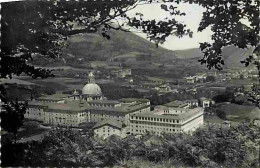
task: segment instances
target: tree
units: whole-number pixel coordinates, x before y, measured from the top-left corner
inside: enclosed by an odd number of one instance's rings
[[[215,82],[216,80],[217,79],[213,76],[207,76],[206,78],[206,82]]]
[[[240,79],[244,79],[244,75],[242,74],[240,74]]]
[[[126,15],[126,12],[136,7],[140,1],[133,0],[129,1],[122,1],[118,0],[110,1],[95,0],[87,1],[69,1],[61,0],[43,1],[40,0],[36,1],[30,1],[3,3],[1,12],[2,20],[2,26],[1,65],[1,78],[11,77],[13,74],[18,75],[24,73],[34,78],[39,77],[43,77],[41,78],[52,76],[51,71],[41,68],[37,68],[27,62],[35,57],[33,56],[39,55],[43,57],[56,58],[61,55],[61,49],[67,46],[66,39],[70,36],[81,33],[100,33],[105,39],[111,39],[107,30],[114,29],[116,30],[129,31],[123,27],[123,23],[119,23],[117,17],[124,17],[129,25],[137,27],[142,26],[143,31],[158,45],[159,36],[164,36],[164,38],[175,32],[177,36],[181,36],[187,33],[183,24],[179,23],[175,20],[162,21],[158,22],[154,20],[140,21],[142,20],[135,17],[131,18]],[[180,15],[180,13],[176,13],[173,15]]]
[[[5,130],[11,133],[13,133],[14,137],[14,141],[16,144],[17,137],[17,133],[19,129],[23,124],[24,119],[24,115],[26,112],[27,104],[17,102],[19,101],[17,100],[14,102],[8,102],[7,104],[3,105],[4,109],[0,114],[1,118],[1,127]]]

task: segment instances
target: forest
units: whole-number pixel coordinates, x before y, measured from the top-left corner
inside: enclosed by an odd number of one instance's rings
[[[32,166],[32,167],[44,165],[50,167],[117,167],[140,167],[143,163],[150,163],[143,166],[154,165],[161,167],[207,167],[211,168],[222,167],[226,167],[257,168],[259,156],[260,128],[249,123],[244,122],[239,125],[234,127],[221,127],[214,125],[199,129],[192,133],[164,134],[161,136],[154,135],[148,132],[143,135],[138,137],[131,135],[122,139],[114,135],[106,139],[101,139],[83,131],[72,131],[71,129],[57,128],[51,131],[41,142],[35,141],[24,143],[13,144],[10,142],[3,143],[1,149],[2,157],[2,166],[9,166],[16,167],[20,166],[25,167]],[[136,165],[131,165],[134,161],[140,163]]]

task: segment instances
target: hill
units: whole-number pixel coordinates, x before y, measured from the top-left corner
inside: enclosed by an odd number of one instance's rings
[[[147,40],[132,33],[128,33],[119,31],[110,31],[111,38],[110,40],[104,39],[101,35],[97,34],[81,34],[73,36],[68,39],[69,47],[64,49],[61,58],[53,60],[45,60],[39,57],[35,57],[33,63],[37,65],[46,66],[50,66],[57,65],[62,66],[72,64],[86,64],[92,61],[115,61],[126,62],[130,61],[134,62],[141,61],[149,61],[162,63],[171,60],[176,59],[175,52],[161,47],[156,48],[155,44]]]
[[[182,50],[175,50],[176,56],[177,58],[182,59],[187,59],[198,58],[202,58],[203,56],[203,54],[200,49],[196,48],[190,48],[192,49]]]
[[[223,60],[225,61],[225,65],[222,67],[226,68],[235,69],[239,69],[245,67],[244,64],[239,63],[246,58],[252,53],[253,49],[254,48],[245,49],[241,49],[234,46],[229,46],[222,49]],[[177,50],[175,51],[176,55],[177,58],[182,59],[199,59],[203,57],[203,53],[197,48],[191,48],[193,49],[181,50]]]
[[[175,78],[179,78],[185,75],[193,75],[197,72],[201,72],[205,71],[206,67],[200,65],[197,59],[192,58],[184,60],[176,57],[176,52],[160,47],[156,48],[155,44],[147,40],[132,33],[128,33],[119,31],[110,31],[111,40],[104,39],[100,34],[80,34],[73,36],[68,39],[69,47],[62,50],[63,55],[59,58],[54,60],[46,59],[38,56],[34,57],[33,64],[45,67],[55,67],[70,66],[76,68],[87,69],[98,63],[104,66],[114,64],[127,66],[134,70],[134,74],[157,76],[166,76]]]
[[[260,110],[254,106],[249,106],[233,104],[228,104],[221,107],[221,109],[225,112],[227,119],[234,121],[242,121],[246,119],[252,120],[256,119],[260,119],[259,117],[260,115]]]

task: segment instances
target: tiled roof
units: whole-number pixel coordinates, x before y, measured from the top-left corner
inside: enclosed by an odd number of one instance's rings
[[[171,115],[161,115],[154,113],[154,111],[143,113],[134,114],[131,116],[147,117],[159,118],[166,119],[187,119],[195,115],[203,112],[203,109],[201,108],[197,108],[193,109],[188,109],[189,110],[187,112],[179,114]],[[188,110],[186,109],[184,109],[184,110]]]
[[[111,119],[107,119],[103,120],[99,122],[96,123],[93,128],[94,129],[107,125],[118,128],[118,129],[122,129],[122,127],[123,123],[119,121]]]
[[[37,98],[37,100],[55,100],[53,101],[58,100],[62,100],[62,99],[67,97],[70,95],[66,94],[55,94],[51,95],[47,95]]]
[[[37,106],[40,107],[45,106],[46,108],[45,112],[61,112],[62,114],[63,110],[65,112],[71,111],[69,112],[81,112],[87,110],[93,110],[97,112],[98,113],[102,113],[102,111],[107,111],[114,112],[120,114],[125,114],[129,113],[133,111],[136,111],[140,109],[150,106],[144,103],[137,102],[133,104],[122,104],[121,106],[115,107],[104,107],[90,106],[87,101],[73,100],[71,101],[67,101],[64,103],[54,103],[35,101],[31,101],[28,103],[29,107]],[[108,102],[110,101],[106,100],[104,101]]]

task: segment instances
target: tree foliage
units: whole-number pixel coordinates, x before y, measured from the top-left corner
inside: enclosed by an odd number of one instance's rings
[[[27,104],[25,103],[19,103],[17,99],[15,102],[9,102],[3,105],[3,112],[2,110],[0,114],[1,118],[1,128],[11,133],[13,133],[15,141],[16,144],[16,141],[17,133],[19,129],[23,124],[24,119],[24,115],[26,112]]]
[[[254,167],[257,162],[258,143],[260,142],[260,128],[248,123],[243,123],[237,126],[229,128],[223,128],[216,126],[211,126],[207,128],[201,128],[195,131],[192,135],[184,133],[174,134],[162,134],[162,136],[158,136],[148,133],[138,138],[132,135],[122,139],[113,135],[106,139],[100,139],[83,132],[78,132],[74,130],[61,128],[52,131],[40,142],[30,142],[23,145],[19,144],[15,146],[10,146],[10,144],[4,144],[2,148],[2,158],[7,160],[11,158],[17,162],[2,160],[2,166],[59,166],[77,166],[100,167],[124,164],[129,160],[139,159],[140,160],[147,160],[151,162],[159,162],[171,160],[173,165],[181,162],[186,166],[215,167]],[[7,154],[11,150],[13,151],[13,155]]]

